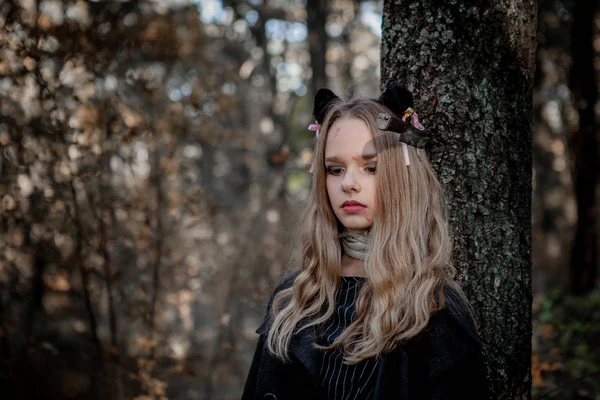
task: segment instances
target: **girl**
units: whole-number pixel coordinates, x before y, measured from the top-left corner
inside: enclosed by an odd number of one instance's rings
[[[318,122],[310,127],[317,132],[312,188],[301,222],[299,243],[291,260],[295,270],[280,282],[271,297],[264,322],[257,331],[260,335],[243,394],[243,400],[338,399],[479,399],[487,397],[479,341],[468,303],[458,284],[451,279],[451,243],[441,187],[422,148],[428,140],[414,110],[411,92],[398,85],[391,83],[379,99],[343,101],[326,88],[315,95],[314,114]]]

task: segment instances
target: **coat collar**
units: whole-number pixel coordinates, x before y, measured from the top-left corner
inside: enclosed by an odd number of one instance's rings
[[[312,377],[318,380],[320,368],[319,367],[319,356],[320,350],[314,348],[314,345],[316,337],[316,331],[314,326],[311,326],[294,335],[291,344],[290,350],[296,357],[306,368]]]
[[[320,368],[319,365],[319,355],[320,351],[313,346],[316,341],[316,330],[315,326],[311,326],[293,335],[290,345],[290,351],[304,366],[312,377],[318,381]],[[270,327],[270,322],[268,316],[256,331],[259,334],[267,334]]]
[[[389,393],[397,393],[399,399],[408,398],[408,384],[409,359],[420,364],[427,372],[429,379],[433,379],[450,366],[469,354],[479,350],[480,342],[472,332],[465,324],[469,324],[464,315],[457,318],[457,314],[445,308],[432,316],[430,327],[416,337],[392,351],[383,355],[380,361],[376,380],[375,399],[389,398]],[[316,337],[316,328],[312,326],[296,334],[292,340],[290,350],[303,365],[312,377],[318,381],[320,368],[320,350],[314,348]]]

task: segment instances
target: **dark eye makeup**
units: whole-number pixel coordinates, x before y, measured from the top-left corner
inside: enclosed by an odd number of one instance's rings
[[[376,164],[370,164],[365,167],[365,169],[369,172],[374,174],[375,172],[376,174]]]
[[[342,168],[335,166],[328,166],[330,167],[326,167],[326,173],[330,175],[339,175],[341,172]]]
[[[339,166],[326,166],[326,174],[333,175],[338,175],[342,172],[343,168]],[[369,164],[364,167],[364,168],[367,172],[371,174],[375,174],[377,169],[376,164],[377,163],[369,163]]]

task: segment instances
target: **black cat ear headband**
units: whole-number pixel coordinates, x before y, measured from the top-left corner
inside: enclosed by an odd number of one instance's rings
[[[404,87],[396,83],[390,83],[378,99],[372,99],[372,100],[385,106],[392,111],[392,114],[386,113],[380,113],[377,117],[377,123],[378,129],[397,133],[402,144],[406,165],[410,165],[410,163],[407,144],[417,148],[417,153],[420,148],[425,148],[430,139],[429,135],[425,134],[423,125],[418,121],[418,115],[413,109],[413,97],[410,91]],[[308,129],[315,132],[317,137],[328,110],[340,98],[328,89],[324,88],[318,90],[315,96],[313,109],[313,113],[316,119],[315,123],[310,125]],[[312,173],[314,165],[314,162],[308,171]]]

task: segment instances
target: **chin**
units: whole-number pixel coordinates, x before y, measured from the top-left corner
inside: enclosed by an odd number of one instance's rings
[[[362,222],[364,223],[359,223],[355,221],[342,221],[342,224],[346,229],[351,230],[366,230],[371,228],[372,224],[373,223]]]

